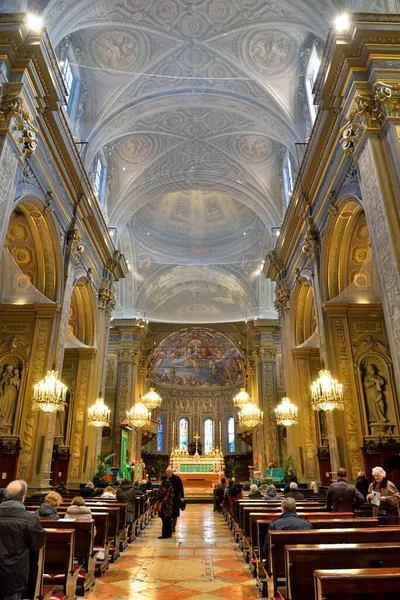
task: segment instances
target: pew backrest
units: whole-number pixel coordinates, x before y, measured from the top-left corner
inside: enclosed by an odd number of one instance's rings
[[[314,574],[314,578],[315,600],[345,600],[355,600],[365,596],[376,599],[378,593],[386,598],[384,600],[394,600],[399,598],[400,590],[400,568],[375,568],[373,569],[363,569],[317,570]]]

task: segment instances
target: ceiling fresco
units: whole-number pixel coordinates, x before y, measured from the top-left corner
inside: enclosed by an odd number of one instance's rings
[[[28,6],[42,14],[60,60],[68,59],[81,83],[72,125],[75,137],[86,142],[84,160],[90,174],[99,155],[108,171],[103,210],[109,226],[115,228],[117,244],[129,261],[130,273],[118,289],[118,304],[114,314],[120,317],[145,316],[149,319],[188,323],[202,323],[259,317],[276,317],[272,300],[272,283],[263,281],[262,262],[273,243],[272,228],[281,224],[286,206],[283,195],[282,172],[284,155],[289,152],[297,169],[295,144],[305,142],[311,127],[305,92],[306,69],[314,43],[321,50],[334,17],[344,10],[396,11],[396,0],[109,0],[37,0]]]
[[[237,386],[241,384],[243,376],[242,367],[242,358],[239,350],[227,337],[212,330],[201,328],[190,328],[181,330],[170,335],[159,344],[152,355],[152,369],[149,373],[151,384],[180,385],[194,387],[206,387]]]

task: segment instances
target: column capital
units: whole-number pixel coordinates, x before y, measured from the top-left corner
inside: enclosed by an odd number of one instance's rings
[[[22,163],[25,158],[30,158],[35,152],[38,145],[36,137],[38,130],[32,123],[32,117],[21,95],[21,83],[17,87],[12,84],[0,84],[0,134],[9,134],[18,153],[19,157]]]

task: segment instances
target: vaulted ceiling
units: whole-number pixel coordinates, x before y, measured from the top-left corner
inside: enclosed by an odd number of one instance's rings
[[[305,91],[305,74],[313,43],[322,46],[335,15],[342,9],[389,10],[394,1],[270,0],[53,0],[31,3],[42,13],[60,59],[67,55],[81,81],[79,101],[72,127],[78,139],[88,142],[85,163],[90,172],[99,153],[107,164],[108,178],[104,211],[110,227],[117,228],[117,243],[130,262],[130,274],[119,290],[118,316],[144,315],[148,319],[184,322],[214,322],[273,315],[271,284],[260,276],[263,258],[272,245],[271,228],[280,225],[285,207],[282,191],[282,162],[287,149],[295,156],[294,143],[304,141],[310,129]]]

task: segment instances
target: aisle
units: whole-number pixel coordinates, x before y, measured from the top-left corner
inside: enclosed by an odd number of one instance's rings
[[[108,598],[115,600],[136,600],[141,596],[158,600],[183,600],[189,598],[200,600],[215,600],[220,597],[235,600],[252,600],[258,596],[255,580],[250,578],[248,567],[243,561],[231,536],[225,521],[220,513],[214,513],[212,505],[190,504],[178,521],[177,532],[171,540],[160,540],[156,538],[161,533],[161,521],[156,517],[139,537],[129,547],[101,579],[97,579],[95,588],[88,596],[88,600],[104,600]]]

